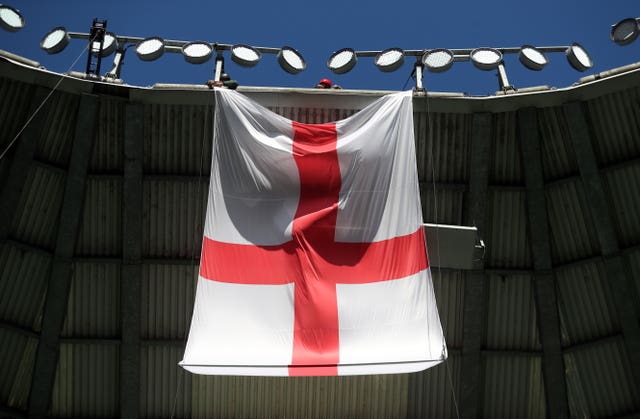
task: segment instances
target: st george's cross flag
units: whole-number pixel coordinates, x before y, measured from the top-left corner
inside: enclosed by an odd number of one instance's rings
[[[325,124],[302,124],[277,115],[234,90],[216,89],[212,166],[200,268],[191,327],[181,366],[196,374],[311,376],[395,373],[420,371],[446,360],[447,352],[435,300],[425,245],[415,157],[411,92],[388,94],[347,119]]]

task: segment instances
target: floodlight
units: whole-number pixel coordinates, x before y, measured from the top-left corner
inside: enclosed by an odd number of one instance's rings
[[[634,41],[638,36],[640,29],[638,20],[634,18],[626,18],[614,25],[612,25],[611,34],[611,40],[621,46],[626,45]]]
[[[384,50],[377,54],[374,60],[374,64],[383,72],[391,72],[396,70],[401,67],[404,62],[404,51],[399,48],[389,48]]]
[[[157,59],[162,56],[165,50],[165,44],[163,39],[159,37],[149,37],[139,42],[135,47],[135,51],[139,58],[144,61],[152,61]]]
[[[118,42],[115,34],[111,32],[107,32],[104,36],[102,52],[100,55],[102,57],[106,57],[110,55],[115,52],[118,46]],[[92,55],[97,56],[99,48],[99,42],[94,42],[92,49]]]
[[[0,5],[0,27],[10,32],[15,32],[23,28],[25,24],[25,20],[21,14],[18,10],[6,5]]]
[[[482,70],[492,70],[498,67],[498,66],[502,61],[502,54],[499,50],[492,48],[478,48],[473,50],[470,54],[470,58],[474,65],[478,68]]]
[[[577,43],[573,43],[566,51],[566,55],[569,62],[573,68],[577,70],[582,72],[593,67],[593,63],[591,59],[586,51],[581,45]]]
[[[452,51],[445,49],[432,49],[424,54],[422,58],[422,62],[430,72],[443,72],[449,69],[453,65],[454,59],[454,55]]]
[[[337,74],[341,74],[345,73],[349,71],[356,65],[357,59],[355,52],[352,48],[343,48],[333,53],[327,62],[327,67],[333,72]]]
[[[239,65],[246,67],[253,67],[258,63],[261,58],[261,53],[255,48],[248,45],[238,44],[231,47],[232,60]]]
[[[545,54],[537,48],[533,46],[529,45],[525,45],[521,47],[519,54],[519,59],[524,66],[531,70],[538,71],[548,64],[548,60]]]
[[[291,74],[296,74],[306,69],[306,63],[304,59],[298,51],[291,47],[287,46],[283,46],[278,53],[278,61],[282,69]]]
[[[65,27],[60,26],[53,29],[44,36],[40,43],[40,47],[50,54],[55,54],[61,52],[68,44],[70,40],[70,37]]]
[[[210,58],[213,52],[213,48],[210,43],[202,41],[193,41],[195,42],[190,42],[184,45],[181,50],[184,58],[187,62],[194,64],[201,64],[207,62]]]

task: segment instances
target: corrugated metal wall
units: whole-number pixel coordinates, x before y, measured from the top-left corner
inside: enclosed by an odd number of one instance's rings
[[[156,98],[142,105],[142,236],[141,240],[139,413],[140,417],[360,417],[369,418],[458,417],[462,387],[470,379],[463,370],[465,286],[471,278],[468,272],[433,268],[433,282],[449,351],[448,363],[421,373],[383,376],[298,378],[220,377],[193,376],[178,368],[191,316],[207,191],[211,146],[213,105],[209,99],[199,104],[164,103]],[[608,417],[640,411],[630,359],[603,260],[593,218],[570,138],[571,126],[561,105],[536,109],[550,240],[548,246],[553,265],[570,412],[575,417]],[[56,375],[51,397],[52,417],[120,417],[121,284],[129,283],[122,277],[124,137],[129,100],[100,94],[95,140],[86,184]],[[484,309],[481,315],[481,358],[478,413],[487,418],[542,418],[548,416],[532,250],[531,231],[520,138],[518,111],[492,112],[490,127],[484,263]],[[0,406],[27,413],[41,321],[79,103],[79,94],[63,92],[52,95],[32,162],[0,252],[0,373]],[[584,102],[593,147],[614,220],[615,231],[631,279],[640,292],[640,89],[632,87]],[[440,111],[437,104],[424,105],[425,98],[414,99],[421,103],[414,115],[417,163],[426,222],[461,224],[468,219],[474,113]],[[9,142],[32,106],[29,95],[20,94],[33,86],[0,76],[0,146]],[[357,108],[334,106],[326,107],[271,106],[276,113],[301,122],[320,123],[349,117]],[[4,185],[10,173],[11,154],[0,162],[0,186]]]

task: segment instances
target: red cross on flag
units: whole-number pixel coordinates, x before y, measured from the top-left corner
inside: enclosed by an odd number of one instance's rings
[[[291,121],[272,112],[233,90],[215,89],[216,99],[211,177],[200,268],[191,328],[181,366],[197,374],[310,376],[394,373],[420,371],[444,361],[447,355],[432,284],[425,245],[415,158],[411,91],[386,95],[347,119],[327,124],[304,124]]]

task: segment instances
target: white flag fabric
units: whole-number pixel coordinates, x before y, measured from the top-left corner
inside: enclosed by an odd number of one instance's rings
[[[435,299],[425,245],[414,148],[412,98],[411,91],[386,95],[347,119],[327,124],[301,124],[281,117],[234,90],[216,89],[212,167],[200,269],[191,328],[181,366],[196,374],[309,376],[396,373],[419,371],[445,361],[447,353]]]

